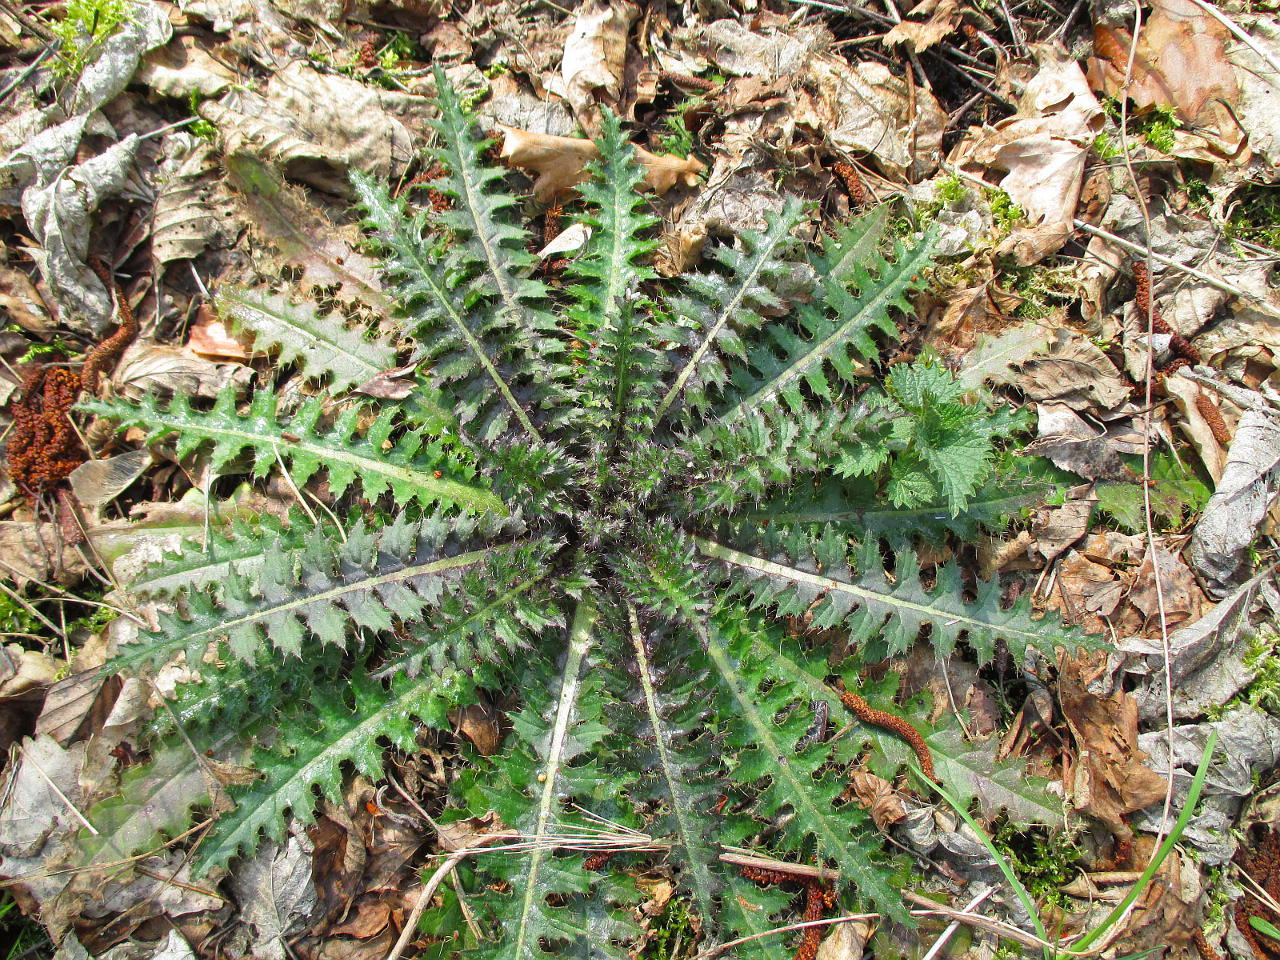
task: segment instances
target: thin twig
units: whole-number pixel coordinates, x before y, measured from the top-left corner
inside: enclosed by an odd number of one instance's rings
[[[719,854],[719,860],[739,867],[749,867],[785,873],[796,877],[823,880],[836,880],[840,876],[838,872],[821,866],[800,864],[731,852]]]
[[[91,834],[98,836],[99,832],[52,779],[35,758],[28,752],[24,746],[19,745],[19,749],[25,761],[30,763],[45,781],[49,787],[62,801],[70,811]]]
[[[943,950],[950,939],[960,927],[962,921],[955,919],[949,924],[921,960],[933,960]],[[996,888],[993,886],[978,895],[963,908],[965,913],[970,913],[980,904],[994,893]]]
[[[1073,226],[1089,234],[1106,240],[1133,254],[1147,257],[1154,262],[1191,276],[1221,291],[1246,300],[1274,318],[1280,318],[1280,312],[1264,298],[1227,281],[1158,253],[1148,248],[1076,218]]]
[[[416,936],[418,924],[435,891],[447,876],[451,875],[462,860],[493,840],[518,838],[520,834],[515,831],[504,831],[477,837],[474,841],[476,845],[455,851],[434,872],[422,889],[400,936],[385,960],[398,960]]]

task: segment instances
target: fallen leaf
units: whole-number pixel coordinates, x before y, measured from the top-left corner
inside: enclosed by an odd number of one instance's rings
[[[1191,442],[1206,470],[1215,483],[1220,480],[1226,465],[1227,451],[1218,441],[1214,428],[1208,422],[1201,408],[1206,403],[1217,409],[1221,409],[1208,395],[1199,384],[1194,383],[1179,370],[1164,379],[1164,391],[1172,398],[1181,416],[1178,426]]]
[[[859,960],[864,954],[867,942],[873,930],[871,923],[860,920],[858,921],[834,924],[819,946],[813,960]]]
[[[1042,402],[1037,405],[1037,438],[1024,448],[1022,454],[1045,457],[1061,469],[1068,470],[1087,480],[1107,479],[1121,481],[1135,480],[1133,472],[1121,458],[1121,454],[1135,452],[1111,436],[1107,426],[1087,423],[1064,403]]]
[[[187,347],[193,354],[206,359],[247,363],[252,355],[251,338],[234,335],[209,303],[202,303],[197,311],[195,322],[191,326],[188,334]]]
[[[1111,411],[1129,399],[1130,387],[1116,366],[1097,346],[1080,334],[1067,329],[1057,331],[1056,340],[1044,356],[1035,358],[1025,364],[1018,384],[1029,399],[1065,403],[1077,410],[1092,406]]]
[[[218,396],[225,387],[233,383],[245,390],[253,376],[253,369],[241,364],[219,364],[198,356],[186,349],[154,343],[135,343],[126,349],[112,375],[111,382],[119,394],[135,399],[143,395],[166,396],[180,393],[212,399]]]
[[[166,154],[157,174],[158,187],[152,229],[152,253],[160,264],[197,257],[209,246],[229,246],[233,244],[241,228],[232,215],[232,205],[225,188],[215,180],[220,165],[211,143],[178,131],[164,140]]]
[[[565,41],[561,68],[566,97],[583,128],[592,135],[599,132],[599,105],[603,103],[618,112],[627,52],[627,38],[631,25],[639,13],[637,7],[621,0],[586,0],[576,11],[573,27]]]
[[[347,172],[355,168],[383,181],[398,178],[414,157],[414,145],[433,110],[428,99],[365,84],[337,73],[320,73],[302,58],[291,60],[272,74],[263,94],[235,87],[218,100],[208,100],[199,105],[200,116],[217,126],[225,141],[226,154],[250,154],[279,167],[288,176],[339,196],[351,195]]]
[[[864,771],[854,770],[849,777],[849,783],[859,804],[868,811],[876,825],[882,831],[887,832],[890,826],[902,820],[906,815],[905,805],[898,797],[891,783],[873,774]]]
[[[540,202],[547,203],[586,178],[584,165],[599,154],[592,140],[540,134],[499,125],[503,138],[501,157],[514,166],[530,170],[538,175],[534,185],[534,195]],[[644,183],[661,196],[678,184],[694,186],[706,165],[693,156],[683,159],[670,155],[656,155],[638,146],[635,154],[644,168]]]
[[[1000,244],[997,252],[1013,255],[1020,265],[1027,266],[1058,250],[1074,232],[1073,222],[1083,183],[1086,154],[1102,124],[1102,110],[1078,64],[1053,45],[1036,46],[1037,70],[1019,99],[1017,115],[971,133],[950,152],[950,162],[958,166],[967,165],[979,175],[991,170],[1000,171],[999,185],[1024,212],[1030,225],[1016,228]]]
[[[1205,507],[1192,535],[1188,555],[1192,567],[1211,591],[1221,596],[1239,581],[1241,572],[1248,570],[1248,551],[1272,503],[1279,478],[1276,468],[1280,463],[1280,426],[1270,414],[1257,410],[1248,410],[1242,416],[1228,452],[1227,462],[1215,492]]]
[[[1009,329],[998,335],[980,337],[975,347],[966,356],[956,376],[957,383],[967,390],[977,389],[985,383],[1008,384],[1018,381],[1018,368],[1033,356],[1047,349],[1052,339],[1052,332],[1034,323],[1026,323]]]
[[[0,310],[23,330],[40,335],[53,331],[54,324],[37,289],[25,272],[6,263],[0,263]]]
[[[1077,746],[1077,755],[1066,788],[1075,808],[1101,820],[1120,843],[1129,840],[1133,834],[1124,817],[1164,797],[1166,790],[1165,780],[1143,762],[1147,755],[1138,747],[1137,704],[1133,697],[1121,690],[1104,696],[1090,692],[1090,684],[1104,669],[1093,654],[1063,658],[1059,671],[1059,696],[1063,714]]]
[[[311,845],[304,836],[289,836],[282,845],[269,841],[262,844],[255,856],[243,862],[230,878],[229,885],[236,896],[240,918],[254,928],[257,936],[250,950],[257,960],[285,960],[287,954],[285,938],[296,926],[304,923],[318,901],[312,881]]]
[[[80,503],[91,508],[100,508],[126,490],[148,469],[152,461],[151,455],[146,449],[130,451],[113,457],[87,461],[76,468],[68,478],[73,492]]]
[[[955,29],[958,5],[955,0],[925,0],[907,13],[908,17],[928,16],[925,22],[904,19],[893,26],[883,38],[882,43],[889,48],[901,44],[916,52],[924,50],[938,43]]]
[[[1046,564],[1050,564],[1087,534],[1095,501],[1090,499],[1072,499],[1058,506],[1045,506],[1036,510],[1031,532],[1033,539],[1032,548],[1042,556]]]
[[[249,154],[229,154],[225,160],[229,182],[235,190],[235,197],[258,239],[269,246],[284,263],[302,269],[304,278],[299,291],[305,295],[317,287],[337,286],[337,298],[347,303],[366,305],[381,315],[390,315],[391,306],[385,295],[373,260],[356,250],[359,231],[338,228],[307,198],[303,191],[287,183],[278,171]],[[275,270],[263,268],[260,273],[269,274]]]
[[[470,740],[482,756],[493,756],[501,746],[502,734],[498,722],[499,716],[493,709],[482,704],[473,704],[450,715],[451,721],[455,723],[459,732]]]
[[[174,41],[152,50],[145,55],[133,79],[150,87],[159,95],[186,100],[194,96],[202,99],[219,96],[238,79],[234,71],[211,55],[197,36],[181,35]]]
[[[60,527],[54,522],[0,521],[0,574],[11,579],[20,590],[34,580],[71,585],[87,573],[87,565],[81,551],[67,545]]]
[[[1140,111],[1155,107],[1172,107],[1189,126],[1211,133],[1221,154],[1234,155],[1245,135],[1233,111],[1240,92],[1235,69],[1225,56],[1230,34],[1226,27],[1189,0],[1153,0],[1150,17],[1145,20],[1135,50],[1129,30],[1101,20],[1095,24],[1095,56],[1089,63],[1089,79],[1094,87],[1112,98],[1122,93],[1130,98]]]
[[[1273,575],[1269,568],[1259,573],[1194,622],[1181,626],[1168,637],[1169,665],[1173,693],[1170,702],[1175,720],[1200,717],[1211,707],[1231,701],[1256,676],[1257,668],[1246,668],[1244,660],[1250,641],[1250,613],[1262,583]],[[1154,721],[1165,717],[1164,645],[1160,638],[1130,637],[1121,641],[1118,648],[1126,656],[1124,672],[1141,679],[1132,693],[1138,702],[1140,720]]]

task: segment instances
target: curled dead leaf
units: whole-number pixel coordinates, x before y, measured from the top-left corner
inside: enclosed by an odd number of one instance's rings
[[[534,185],[534,193],[537,200],[546,203],[585,179],[584,166],[598,155],[595,143],[591,140],[542,134],[499,125],[503,138],[501,157],[514,166],[529,170],[538,175]],[[699,173],[706,169],[705,164],[693,156],[684,159],[668,154],[655,154],[639,146],[635,153],[645,169],[644,184],[661,196],[678,184],[691,187],[697,185]]]
[[[906,809],[889,782],[873,774],[863,771],[854,771],[850,776],[850,784],[858,801],[870,814],[879,829],[886,831],[892,825],[906,817]]]

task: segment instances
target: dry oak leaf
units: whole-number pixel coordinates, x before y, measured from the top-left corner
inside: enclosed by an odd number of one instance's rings
[[[546,203],[585,179],[584,166],[598,155],[595,143],[591,140],[550,135],[521,130],[499,124],[503,137],[501,157],[513,165],[539,174],[533,187],[537,201]],[[635,153],[644,167],[644,184],[661,196],[678,184],[690,187],[697,185],[699,173],[706,169],[705,164],[693,156],[684,159],[668,154],[658,155],[638,146]]]
[[[1114,97],[1123,90],[1140,109],[1169,106],[1194,127],[1212,134],[1223,153],[1234,154],[1244,140],[1244,134],[1235,118],[1234,108],[1239,97],[1239,84],[1235,69],[1227,58],[1228,29],[1213,18],[1208,16],[1190,0],[1154,0],[1151,14],[1139,36],[1129,84],[1125,85],[1133,39],[1126,29],[1099,22],[1095,27],[1095,49],[1099,55],[1089,63],[1089,79],[1094,88]]]
[[[916,53],[936,44],[955,29],[958,4],[953,0],[925,0],[907,14],[907,16],[929,16],[925,22],[903,20],[890,29],[882,41],[887,48],[904,42]]]
[[[850,775],[849,782],[859,804],[867,810],[880,830],[887,831],[890,826],[904,819],[907,813],[906,808],[895,792],[892,784],[882,778],[868,772],[855,770]]]
[[[1166,781],[1143,763],[1147,755],[1138,747],[1138,713],[1136,700],[1122,689],[1103,697],[1090,691],[1090,682],[1106,672],[1105,659],[1087,655],[1064,658],[1060,666],[1059,694],[1062,711],[1077,745],[1078,755],[1071,773],[1071,782],[1065,784],[1076,808],[1101,820],[1119,841],[1131,840],[1132,832],[1124,820],[1125,815],[1146,807],[1166,795]]]
[[[573,28],[565,40],[562,62],[562,72],[566,97],[578,119],[589,132],[599,127],[599,103],[604,102],[616,109],[622,92],[629,29],[639,12],[636,6],[623,2],[612,3],[589,0],[577,9]]]

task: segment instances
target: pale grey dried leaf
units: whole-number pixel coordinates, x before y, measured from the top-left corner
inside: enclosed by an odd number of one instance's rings
[[[392,307],[383,292],[374,261],[355,249],[356,232],[337,228],[305,195],[302,190],[287,183],[274,168],[248,153],[229,154],[225,161],[235,199],[256,235],[287,264],[303,269],[302,293],[316,286],[337,286],[336,298],[348,303],[363,303],[381,315],[389,315]],[[275,272],[264,268],[263,273]]]
[[[296,925],[305,924],[307,917],[318,901],[312,879],[311,844],[303,836],[290,836],[283,846],[272,842],[264,843],[254,857],[243,864],[231,877],[230,884],[240,906],[240,918],[254,927],[258,936],[251,948],[252,956],[261,960],[286,960],[285,937]]]
[[[121,192],[127,183],[139,143],[137,135],[131,135],[101,154],[71,168],[48,184],[27,188],[22,197],[23,213],[29,229],[39,245],[30,251],[48,287],[57,296],[61,310],[60,321],[73,329],[99,337],[110,325],[113,304],[102,283],[86,263],[93,213],[102,201]]]
[[[1280,762],[1280,720],[1244,702],[1227,711],[1219,720],[1175,726],[1171,742],[1168,729],[1159,729],[1139,736],[1139,747],[1149,755],[1148,766],[1157,771],[1167,770],[1172,742],[1175,800],[1164,828],[1167,833],[1180,812],[1210,733],[1216,731],[1219,738],[1206,779],[1199,808],[1184,835],[1184,841],[1200,849],[1203,862],[1223,863],[1233,855],[1236,843],[1230,828],[1245,799],[1255,792],[1254,776],[1274,769]],[[1162,803],[1156,803],[1133,815],[1131,824],[1150,833],[1161,827]]]
[[[1045,355],[1028,361],[1024,366],[1019,385],[1030,400],[1064,402],[1076,409],[1093,406],[1109,411],[1130,399],[1130,386],[1115,365],[1100,348],[1075,331],[1060,330],[1054,343]]]
[[[49,118],[56,115],[51,108],[21,115],[13,120],[14,130],[5,127],[5,143],[13,136],[22,136],[25,132],[26,138],[5,159],[0,170],[23,184],[34,182],[40,184],[48,183],[72,160],[89,121],[87,114],[56,122]]]
[[[112,383],[120,393],[134,399],[147,394],[165,396],[181,393],[211,399],[216,397],[227,384],[234,383],[246,390],[253,373],[252,369],[239,364],[214,362],[200,357],[183,348],[151,343],[135,343],[125,350],[112,376]]]
[[[145,472],[152,462],[151,454],[145,450],[134,450],[109,458],[86,461],[71,473],[69,480],[73,492],[78,500],[87,507],[96,508],[105,505],[125,490]]]
[[[1033,356],[1049,347],[1052,337],[1051,332],[1038,324],[1027,323],[1009,329],[998,335],[981,337],[972,351],[967,354],[957,374],[957,382],[966,390],[974,390],[989,381],[996,384],[1007,384],[1015,381],[1017,368]]]
[[[162,5],[142,0],[130,0],[125,18],[118,29],[101,43],[100,52],[79,74],[67,106],[68,116],[86,114],[98,109],[122,92],[132,77],[143,54],[152,49],[168,42],[173,32],[166,9]]]
[[[1110,437],[1108,428],[1088,424],[1064,403],[1042,402],[1037,405],[1038,425],[1038,437],[1024,448],[1024,454],[1045,457],[1061,469],[1068,470],[1088,480],[1104,479],[1122,481],[1136,480],[1133,473],[1121,458],[1121,454],[1133,452],[1117,439]]]
[[[238,79],[233,71],[211,56],[196,37],[188,35],[177,38],[178,41],[153,50],[144,57],[135,77],[136,81],[151,87],[157,94],[186,100],[192,96],[207,98],[219,96]]]
[[[220,314],[234,321],[238,330],[247,329],[255,335],[254,349],[259,352],[278,351],[281,362],[297,364],[303,376],[315,380],[328,380],[333,390],[340,392],[372,379],[395,362],[396,350],[392,343],[367,338],[363,330],[348,328],[341,313],[322,314],[314,303],[294,304],[287,296],[260,289],[225,287],[214,301]]]
[[[637,7],[622,0],[588,0],[577,7],[573,27],[565,39],[561,70],[565,97],[572,106],[577,117],[587,131],[592,133],[598,127],[600,104],[605,103],[616,110],[623,86],[628,33],[639,12]]]
[[[726,72],[765,79],[778,79],[802,73],[806,65],[813,57],[826,50],[830,38],[822,27],[811,25],[784,32],[776,29],[754,30],[740,19],[720,19],[707,24],[700,30],[700,40],[709,60]]]
[[[220,128],[228,153],[248,152],[275,163],[291,177],[338,195],[350,195],[347,171],[356,168],[381,180],[396,179],[414,157],[415,130],[422,130],[433,109],[425,98],[383,90],[337,74],[322,74],[298,59],[273,74],[264,95],[233,88],[221,100],[202,103],[199,113]]]
[[[1274,571],[1269,568],[1250,579],[1197,621],[1178,629],[1169,635],[1169,668],[1173,683],[1172,707],[1175,719],[1186,719],[1201,716],[1212,707],[1227,703],[1251,681],[1256,672],[1245,667],[1243,658],[1249,643],[1249,616],[1258,592]],[[1162,643],[1156,639],[1137,637],[1123,639],[1117,648],[1124,657],[1124,671],[1144,680],[1133,692],[1142,721],[1157,721],[1165,716],[1164,652]]]
[[[1189,548],[1189,562],[1208,590],[1220,596],[1230,589],[1247,567],[1248,551],[1275,497],[1280,463],[1280,426],[1273,416],[1260,410],[1248,410],[1242,415],[1228,452],[1227,462],[1214,494],[1206,505],[1193,533]]]
[[[211,144],[189,134],[179,132],[171,135],[165,141],[166,155],[157,172],[157,193],[152,231],[152,253],[160,264],[197,257],[211,244],[231,245],[240,229],[232,215],[232,201],[217,176],[219,166],[216,152]]]
[[[76,582],[88,571],[81,551],[67,546],[60,528],[55,522],[0,521],[0,578],[14,582],[21,589],[33,580],[54,581],[66,586]]]
[[[45,858],[60,846],[63,835],[80,824],[69,804],[81,803],[80,774],[84,764],[85,742],[65,749],[46,735],[23,740],[17,762],[11,764],[6,772],[0,798],[0,875],[19,881],[39,905],[45,903],[63,890],[70,879],[68,874],[47,875]]]

